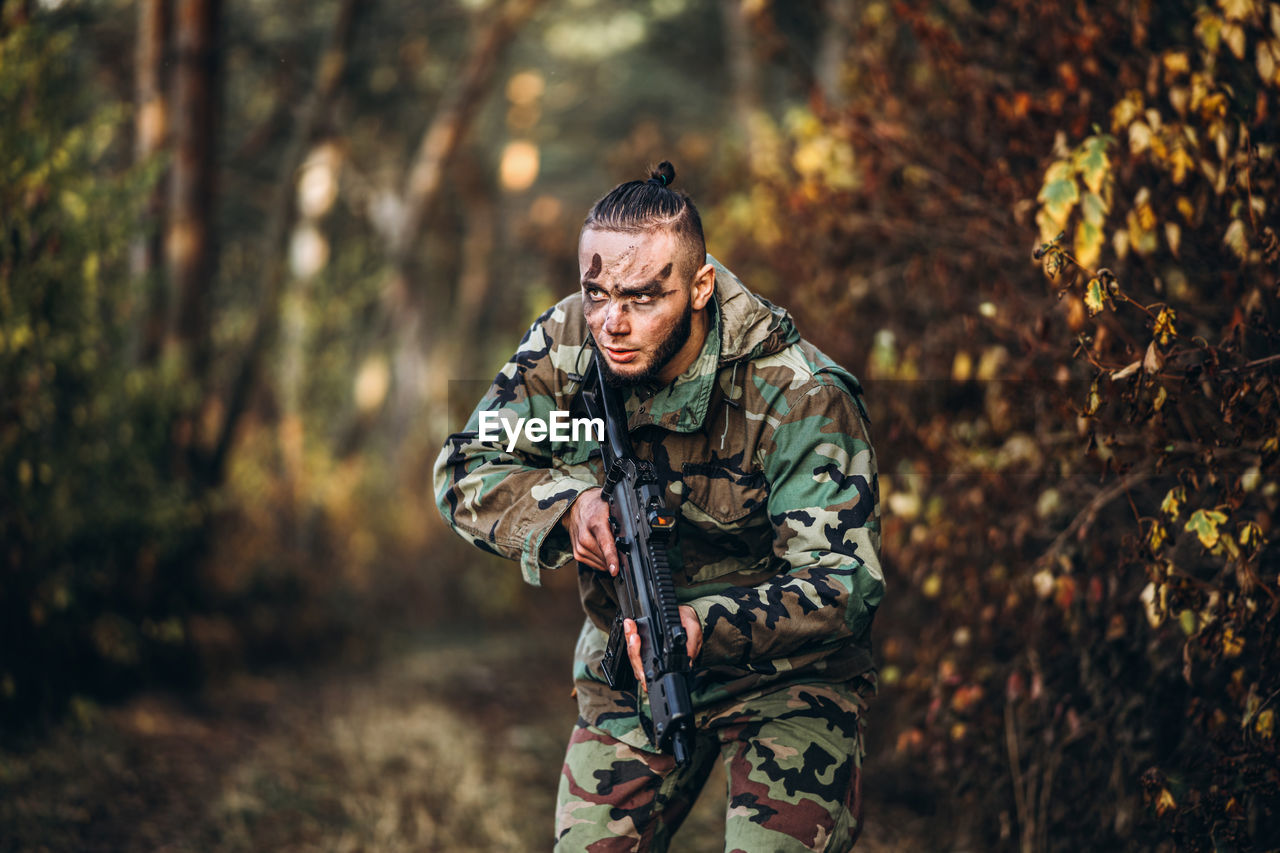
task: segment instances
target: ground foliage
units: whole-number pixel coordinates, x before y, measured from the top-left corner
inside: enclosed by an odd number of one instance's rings
[[[726,250],[738,267],[771,272],[776,297],[797,310],[804,329],[867,377],[880,456],[892,603],[877,621],[887,702],[896,718],[893,766],[918,773],[956,827],[951,843],[1024,849],[1147,847],[1173,841],[1180,849],[1268,849],[1280,835],[1280,772],[1276,769],[1278,554],[1280,254],[1276,230],[1280,5],[1255,2],[1072,4],[902,2],[866,5],[851,41],[846,104],[814,99],[779,126],[776,156],[709,221],[737,223]]]

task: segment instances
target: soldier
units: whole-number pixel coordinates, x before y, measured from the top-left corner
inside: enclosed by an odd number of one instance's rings
[[[860,779],[866,699],[876,689],[869,631],[883,592],[876,465],[858,380],[799,336],[787,312],[756,296],[705,250],[701,220],[691,199],[671,187],[675,169],[663,161],[647,181],[624,182],[595,203],[583,225],[579,245],[581,290],[554,305],[532,325],[462,431],[450,437],[435,464],[435,488],[440,511],[457,532],[480,548],[519,561],[528,583],[575,560],[586,618],[576,647],[574,673],[580,715],[565,753],[556,814],[557,851],[663,851],[719,758],[728,778],[726,851],[848,850],[860,831]],[[607,687],[599,662],[616,609],[610,592],[618,561],[600,490],[603,474],[592,441],[533,440],[529,429],[505,442],[481,431],[481,420],[547,420],[552,412],[584,413],[577,392],[597,349],[610,384],[621,388],[636,456],[652,461],[679,526],[669,559],[694,667],[691,685],[697,731],[692,759],[682,766],[654,748],[646,731],[647,702]],[[638,671],[637,637],[628,630],[629,650]]]

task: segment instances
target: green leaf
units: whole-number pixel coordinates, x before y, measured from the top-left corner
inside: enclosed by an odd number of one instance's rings
[[[1083,197],[1081,203],[1081,210],[1084,222],[1091,224],[1100,229],[1105,223],[1106,217],[1109,210],[1109,206],[1101,195],[1093,192],[1088,192]]]
[[[1079,190],[1076,181],[1068,175],[1064,178],[1047,181],[1038,195],[1038,200],[1042,202],[1045,211],[1054,220],[1063,224],[1080,198]]]
[[[1082,268],[1093,268],[1101,257],[1101,249],[1104,242],[1104,235],[1099,226],[1085,220],[1077,227],[1075,235],[1075,257]]]
[[[1100,194],[1104,184],[1110,173],[1110,161],[1105,151],[1110,137],[1089,137],[1082,145],[1077,161],[1077,167],[1088,189],[1095,194]]]
[[[1227,522],[1227,515],[1217,510],[1198,509],[1193,514],[1185,526],[1186,531],[1196,533],[1202,544],[1207,549],[1212,549],[1218,542],[1220,538],[1219,526]]]
[[[1085,295],[1085,303],[1090,316],[1095,316],[1107,307],[1110,303],[1111,299],[1110,295],[1103,286],[1099,278],[1095,277],[1087,283]]]
[[[1183,631],[1187,636],[1191,636],[1195,634],[1197,627],[1195,615],[1191,610],[1182,610],[1178,615],[1180,625]]]

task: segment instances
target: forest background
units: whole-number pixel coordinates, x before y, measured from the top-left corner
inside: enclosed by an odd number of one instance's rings
[[[538,591],[446,531],[432,503],[430,465],[531,319],[576,286],[576,230],[596,196],[667,158],[702,211],[710,249],[757,291],[791,310],[803,334],[864,379],[880,466],[888,595],[875,623],[882,690],[871,717],[869,848],[931,849],[1274,849],[1280,837],[1278,504],[1280,500],[1280,185],[1280,4],[1258,0],[856,0],[445,0],[433,3],[339,0],[0,0],[0,833],[20,847],[142,849],[183,839],[201,848],[542,849],[570,705],[564,696],[577,605],[567,576]],[[336,673],[400,672],[376,699],[414,689],[427,704],[400,718],[368,699],[363,714],[384,722],[380,741],[299,730],[273,754],[245,720],[361,692],[332,687]],[[289,772],[234,770],[237,751],[291,763]],[[501,724],[503,764],[474,735]]]

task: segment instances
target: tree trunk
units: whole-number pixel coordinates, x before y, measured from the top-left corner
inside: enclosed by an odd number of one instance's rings
[[[839,109],[846,100],[843,78],[845,62],[856,20],[857,0],[825,0],[824,5],[825,20],[815,64],[815,76],[818,88],[826,107],[833,109]]]
[[[753,174],[763,174],[771,170],[771,160],[774,154],[770,139],[767,117],[762,107],[760,95],[760,77],[750,35],[751,23],[744,0],[720,0],[721,15],[724,25],[725,50],[727,54],[733,116],[744,150],[745,155]]]
[[[432,395],[439,389],[426,389],[428,341],[423,338],[435,329],[427,328],[422,315],[424,289],[412,282],[413,247],[443,189],[443,182],[499,68],[501,60],[520,28],[545,0],[509,0],[478,36],[459,76],[444,97],[420,143],[406,181],[402,219],[390,235],[392,271],[385,298],[392,329],[394,392],[389,420],[394,433],[405,434],[415,421],[415,410],[425,394]]]
[[[292,135],[281,165],[263,250],[263,270],[260,286],[261,296],[250,340],[232,379],[210,464],[214,480],[221,478],[237,427],[247,408],[250,396],[259,379],[263,356],[275,337],[279,324],[281,294],[287,274],[285,259],[288,249],[288,237],[295,218],[296,181],[308,149],[328,116],[332,100],[346,68],[359,16],[368,4],[359,0],[343,0],[334,21],[328,43],[314,74],[312,88],[299,110]]]
[[[158,155],[167,143],[169,118],[167,98],[164,85],[164,66],[168,57],[168,43],[172,17],[171,0],[141,0],[138,7],[137,40],[135,55],[135,163],[145,163]],[[151,362],[157,357],[163,338],[166,312],[165,287],[159,274],[163,252],[164,197],[166,189],[162,180],[157,182],[146,202],[143,233],[136,237],[131,248],[131,273],[144,286],[147,304],[135,331],[134,361]]]
[[[170,206],[165,249],[170,291],[165,347],[180,352],[193,380],[203,388],[210,356],[209,290],[214,279],[216,256],[212,221],[216,170],[215,141],[218,106],[217,70],[220,0],[178,0],[176,24],[177,53],[174,86],[174,150],[170,189]]]

